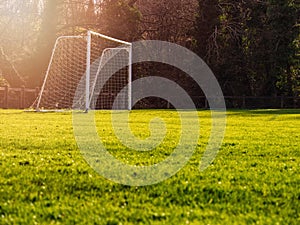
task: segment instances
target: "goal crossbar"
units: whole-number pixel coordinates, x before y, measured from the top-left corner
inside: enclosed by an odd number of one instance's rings
[[[131,47],[132,43],[128,42],[122,40],[107,36],[107,35],[102,34],[92,31],[87,31],[91,34],[96,35],[105,39],[112,41],[117,42],[121,44],[130,45]]]

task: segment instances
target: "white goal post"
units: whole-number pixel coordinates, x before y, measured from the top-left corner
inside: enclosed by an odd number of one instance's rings
[[[44,81],[39,94],[32,106],[36,111],[51,110],[80,110],[87,111],[91,109],[110,109],[131,110],[132,106],[131,94],[132,70],[132,44],[128,42],[124,41],[91,31],[88,31],[86,35],[74,36],[62,36],[57,39],[54,46]],[[123,88],[124,96],[116,98]]]

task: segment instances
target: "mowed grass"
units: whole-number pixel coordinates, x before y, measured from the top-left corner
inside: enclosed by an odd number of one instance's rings
[[[187,165],[173,177],[161,183],[143,187],[132,187],[114,183],[100,176],[86,163],[77,146],[73,133],[71,113],[32,113],[0,109],[0,224],[300,224],[300,110],[275,110],[229,111],[227,115],[227,129],[223,144],[213,164],[203,172],[198,171],[199,162],[208,140],[210,129],[210,111],[199,111],[201,127],[201,136],[195,153]],[[161,161],[170,154],[178,141],[179,120],[175,111],[146,111],[132,111],[130,125],[134,133],[141,138],[147,138],[150,134],[148,123],[152,118],[161,116],[165,119],[168,129],[163,145],[151,152],[132,152],[122,146],[115,137],[111,128],[109,112],[97,112],[96,118],[98,131],[110,152],[119,159],[132,164],[152,164]]]

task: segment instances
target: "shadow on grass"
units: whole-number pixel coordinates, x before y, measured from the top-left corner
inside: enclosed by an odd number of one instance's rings
[[[229,109],[228,112],[231,115],[236,115],[248,114],[257,115],[276,115],[293,114],[300,114],[300,109],[265,109],[247,110],[233,109]]]

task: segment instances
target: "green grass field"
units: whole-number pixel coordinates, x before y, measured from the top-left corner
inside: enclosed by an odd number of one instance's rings
[[[113,183],[98,175],[84,160],[76,144],[73,133],[71,113],[32,113],[0,109],[0,224],[214,224],[300,224],[300,110],[275,110],[229,111],[225,139],[217,157],[212,165],[202,173],[198,169],[200,159],[208,140],[210,125],[209,111],[199,111],[201,123],[201,137],[198,142],[198,148],[188,164],[177,174],[164,182],[150,186],[140,187],[131,187]],[[151,118],[163,115],[171,131],[167,133],[167,137],[161,146],[152,152],[131,153],[124,149],[112,135],[109,112],[97,112],[98,131],[104,138],[105,145],[114,156],[128,163],[137,164],[152,164],[161,160],[171,153],[178,137],[179,122],[174,111],[144,111],[132,111],[132,128],[137,136],[143,138],[149,136],[148,123]]]

